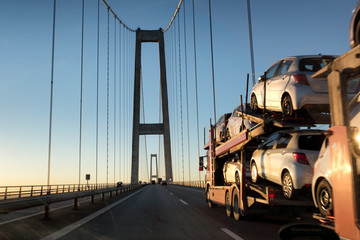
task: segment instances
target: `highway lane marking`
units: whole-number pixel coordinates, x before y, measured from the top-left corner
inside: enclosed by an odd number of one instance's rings
[[[222,232],[223,231],[231,237],[236,240],[245,240],[228,229],[226,228],[221,228]]]
[[[173,195],[175,195],[171,192],[168,194]]]
[[[178,200],[184,204],[184,205],[188,205],[188,203],[181,199]]]
[[[44,213],[43,209],[42,211],[21,217],[15,218],[16,219],[11,219],[1,222],[0,221],[0,226],[6,224],[22,220],[32,217],[42,214],[44,214]],[[67,205],[55,208],[50,208],[50,212],[51,212],[65,208],[73,206],[73,204],[69,204]],[[90,200],[84,200],[78,203],[78,205],[79,205],[86,202],[90,202]],[[97,199],[101,197],[99,196],[97,197],[94,198]]]
[[[89,222],[99,216],[108,211],[114,207],[125,201],[136,194],[144,190],[146,188],[143,188],[138,191],[131,194],[124,198],[123,198],[116,202],[90,215],[66,227],[43,238],[41,239],[44,240],[55,240],[60,238],[71,232],[76,229]]]
[[[205,193],[205,191],[202,191],[188,188],[184,187],[176,186],[173,185],[172,187],[175,187],[188,190],[191,191],[193,191],[201,193]]]

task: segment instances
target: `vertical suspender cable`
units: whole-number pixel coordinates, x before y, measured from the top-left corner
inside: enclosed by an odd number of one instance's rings
[[[117,57],[116,52],[116,16],[114,16],[114,183],[115,185],[116,177],[116,55]]]
[[[250,44],[251,64],[252,70],[252,80],[254,86],[255,84],[255,66],[254,61],[253,44],[252,30],[251,17],[250,4],[250,0],[247,0],[247,4],[248,18],[249,38]]]
[[[140,68],[140,77],[141,91],[142,105],[143,119],[143,123],[145,123],[145,109],[144,102],[143,85],[142,72]],[[145,154],[146,168],[147,178],[145,179],[150,179],[149,176],[148,158],[147,149],[147,140],[146,135],[144,135],[145,149]]]
[[[98,14],[97,33],[97,95],[96,114],[96,187],[97,189],[98,179],[98,146],[99,138],[98,134],[99,120],[99,34],[100,16],[100,10],[99,12],[100,6],[100,0],[98,0]]]
[[[210,32],[211,48],[211,52],[212,70],[212,76],[213,94],[213,99],[214,117],[214,123],[215,123],[217,119],[216,118],[216,109],[215,92],[215,86],[214,71],[214,67],[213,50],[213,44],[212,29],[212,25],[211,8],[211,0],[209,0],[209,14]],[[214,132],[214,137],[216,140],[216,132]]]
[[[133,115],[131,115],[131,108],[132,104],[131,97],[131,87],[130,70],[131,69],[130,62],[130,51],[131,45],[130,38],[131,34],[132,33],[128,32],[128,45],[129,43],[128,52],[128,76],[129,86],[128,84],[129,90],[128,88],[129,94],[129,100],[130,98],[129,105],[129,115],[128,113],[129,119],[129,127],[128,129],[129,143],[131,142],[131,121]],[[131,158],[132,160],[131,152],[130,148],[131,144],[129,144],[129,167],[128,170],[130,174],[131,172]],[[131,173],[129,176],[129,180],[131,181]]]
[[[79,174],[78,185],[79,183],[78,189],[80,189],[81,175],[81,159],[82,141],[82,104],[83,86],[83,52],[84,34],[84,0],[82,0],[82,28],[81,47],[81,75],[80,94],[80,123],[79,142]]]
[[[182,175],[183,185],[184,183],[184,157],[183,138],[183,121],[182,102],[182,88],[181,63],[181,38],[180,31],[181,33],[180,22],[180,18],[178,15],[178,36],[179,40],[178,44],[179,48],[178,47],[179,59],[179,75],[180,93],[180,112],[181,136],[181,144],[182,162]]]
[[[190,145],[189,126],[189,113],[188,94],[188,79],[187,60],[187,47],[186,28],[186,7],[185,2],[187,1],[183,1],[184,5],[183,4],[184,28],[184,44],[185,50],[184,48],[185,54],[185,65],[186,83],[186,99],[187,123],[187,127],[188,145],[188,155],[189,173],[189,182],[191,182],[191,177],[190,158]]]
[[[121,142],[121,106],[121,52],[121,23],[119,26],[119,182],[121,178]]]
[[[124,56],[125,62],[125,74],[124,78],[126,86],[125,91],[125,131],[125,137],[127,138],[128,133],[127,128],[128,130],[128,105],[129,97],[127,94],[128,83],[127,74],[127,50],[128,46],[127,39],[127,31],[125,31],[125,58]],[[125,143],[125,149],[126,153],[125,158],[125,178],[127,182],[128,172],[128,138]]]
[[[106,183],[108,187],[108,172],[109,154],[109,7],[107,10],[107,162]]]
[[[194,51],[194,56],[195,74],[195,81],[196,99],[196,107],[197,125],[197,137],[198,155],[198,159],[200,156],[200,151],[199,132],[199,111],[198,96],[198,92],[197,73],[197,67],[196,48],[196,38],[195,19],[195,15],[194,0],[192,0],[193,10],[193,33],[194,39],[193,37]],[[199,170],[199,181],[201,181],[201,177],[200,172]]]
[[[174,46],[175,72],[175,116],[176,126],[175,131],[176,129],[175,141],[176,139],[175,146],[177,158],[176,157],[177,166],[177,181],[181,180],[180,179],[179,168],[179,150],[178,146],[179,146],[178,142],[179,138],[178,133],[179,126],[178,117],[178,88],[177,90],[178,84],[178,78],[177,59],[176,55],[177,49],[176,45],[177,41],[176,34],[176,23],[174,26]]]
[[[52,130],[52,126],[53,98],[53,89],[54,69],[54,59],[55,39],[55,17],[56,11],[56,0],[54,0],[53,13],[53,24],[52,43],[52,54],[51,73],[51,83],[50,98],[50,102],[49,131],[49,136],[48,155],[48,165],[47,184],[49,188],[50,182],[50,174],[51,154],[51,150]]]

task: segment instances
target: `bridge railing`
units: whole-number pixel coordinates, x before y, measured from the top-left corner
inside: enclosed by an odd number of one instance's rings
[[[0,186],[0,200],[6,200],[10,199],[23,198],[40,196],[58,194],[75,192],[93,190],[108,188],[112,188],[115,187],[115,184],[108,184],[71,184],[49,185],[37,185],[15,186]]]
[[[205,188],[205,181],[183,181],[185,182],[181,181],[174,181],[176,182],[172,182],[171,184],[180,185],[194,187],[201,188]]]

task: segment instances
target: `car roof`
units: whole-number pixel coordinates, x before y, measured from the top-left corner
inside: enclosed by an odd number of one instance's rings
[[[317,55],[301,55],[291,56],[283,58],[284,59],[295,58],[299,59],[304,58],[316,58],[323,57],[327,58],[331,57],[329,58],[335,58],[339,56],[337,55],[325,55],[319,54]]]

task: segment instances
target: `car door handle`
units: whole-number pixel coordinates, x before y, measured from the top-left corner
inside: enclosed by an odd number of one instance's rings
[[[282,154],[283,155],[287,152],[283,151]]]

